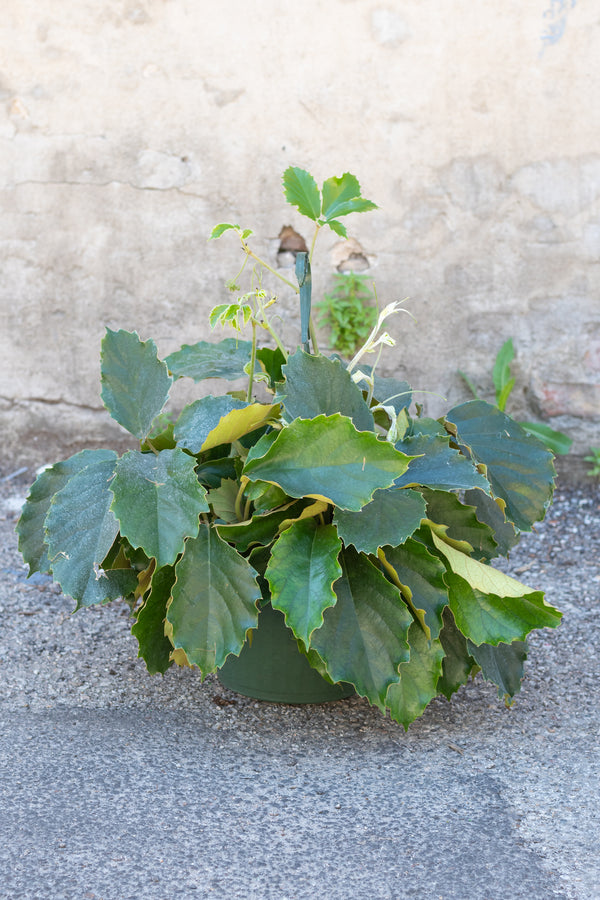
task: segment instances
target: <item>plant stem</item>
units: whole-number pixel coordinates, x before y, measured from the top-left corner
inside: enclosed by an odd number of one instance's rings
[[[314,234],[309,255],[309,262],[312,262],[313,255],[318,234],[321,228],[321,227],[317,222]]]
[[[244,512],[242,508],[243,499],[243,495],[246,484],[243,482],[241,482],[236,498],[234,506],[235,511],[238,521],[244,521]]]
[[[256,356],[256,321],[253,316],[251,321],[252,327],[252,345],[250,367],[249,380],[247,394],[247,402],[250,403],[252,398],[252,394]]]
[[[297,293],[299,292],[299,288],[283,276],[250,249],[246,243],[242,240],[242,246],[247,256],[251,257],[263,267],[293,289]]]
[[[159,451],[154,447],[152,443],[148,437],[146,437],[144,442],[149,446],[153,453],[157,456],[159,455]]]

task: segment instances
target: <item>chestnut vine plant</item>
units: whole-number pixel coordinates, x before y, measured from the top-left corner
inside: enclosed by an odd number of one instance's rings
[[[32,486],[18,524],[19,546],[30,572],[48,572],[80,608],[124,598],[129,604],[139,651],[150,673],[163,673],[173,664],[198,667],[201,678],[218,671],[230,654],[238,655],[257,627],[260,607],[267,602],[283,613],[301,652],[327,681],[352,683],[357,693],[407,728],[437,694],[449,698],[479,670],[509,703],[520,687],[530,630],[558,625],[561,613],[546,603],[542,594],[489,565],[543,517],[551,499],[555,475],[552,453],[497,407],[479,399],[462,403],[437,420],[424,416],[406,382],[377,374],[381,351],[394,342],[384,329],[386,319],[402,310],[398,301],[385,306],[364,345],[349,362],[321,354],[310,314],[310,260],[323,227],[345,237],[344,216],[377,208],[362,196],[358,180],[350,173],[327,179],[320,190],[309,172],[290,166],[283,175],[285,199],[315,225],[310,254],[297,254],[297,286],[258,257],[249,243],[253,232],[226,222],[215,227],[211,238],[236,233],[251,274],[248,292],[230,283],[238,298],[211,311],[210,324],[232,326],[237,333],[216,343],[199,341],[159,359],[154,342],[127,331],[106,329],[101,356],[102,399],[110,415],[140,443],[120,456],[110,449],[87,449],[44,470]],[[276,298],[262,286],[265,270],[284,281],[300,294],[301,346],[288,352],[274,328]],[[247,389],[193,400],[172,423],[164,412],[173,380],[237,379],[246,373]],[[258,335],[270,336],[273,346],[259,346]]]

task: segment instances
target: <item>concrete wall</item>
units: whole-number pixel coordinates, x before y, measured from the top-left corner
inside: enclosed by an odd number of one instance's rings
[[[597,3],[571,0],[326,0],[244,2],[225,0],[4,0],[0,25],[0,413],[6,451],[49,458],[109,434],[99,396],[98,351],[104,326],[129,328],[157,341],[161,354],[207,336],[206,312],[227,295],[224,283],[241,261],[232,235],[207,245],[206,236],[217,221],[237,221],[256,230],[256,249],[275,260],[280,228],[289,223],[309,239],[305,224],[284,203],[280,175],[290,163],[310,169],[319,181],[349,169],[359,177],[364,192],[381,210],[346,220],[367,256],[381,302],[407,297],[418,324],[399,316],[395,329],[401,348],[385,364],[419,387],[456,401],[469,396],[455,370],[462,368],[488,393],[494,355],[506,338],[513,337],[517,355],[513,412],[570,431],[579,454],[600,441],[600,14]],[[338,237],[322,234],[315,290],[329,288],[340,250]],[[283,294],[286,334],[296,339],[295,302]],[[427,409],[437,415],[442,401],[424,394]]]

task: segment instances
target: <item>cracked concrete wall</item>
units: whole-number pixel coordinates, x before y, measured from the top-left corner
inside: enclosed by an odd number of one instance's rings
[[[256,248],[276,262],[277,234],[289,224],[310,240],[305,224],[285,207],[280,176],[290,163],[310,169],[318,181],[350,169],[380,211],[348,219],[350,234],[359,241],[382,302],[407,296],[417,324],[401,316],[394,325],[400,351],[387,354],[386,366],[422,390],[427,411],[437,415],[444,406],[435,393],[457,402],[468,394],[455,370],[463,368],[489,397],[494,354],[508,336],[515,340],[517,383],[511,409],[518,416],[543,420],[572,434],[577,454],[600,442],[600,55],[600,15],[594,4],[564,0],[505,1],[431,0],[307,0],[300,8],[287,0],[196,2],[182,0],[5,0],[0,27],[0,414],[6,451],[41,460],[111,435],[99,396],[99,343],[105,326],[133,329],[156,340],[164,356],[185,342],[208,338],[207,311],[228,294],[223,283],[237,271],[239,259],[233,238],[207,244],[206,237],[217,221],[239,221],[257,233]],[[328,288],[342,254],[336,236],[322,234],[314,275],[315,293]],[[297,318],[294,297],[282,294],[287,337],[295,341]]]

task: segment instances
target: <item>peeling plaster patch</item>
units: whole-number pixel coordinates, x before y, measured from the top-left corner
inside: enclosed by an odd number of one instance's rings
[[[180,187],[199,176],[198,168],[192,164],[187,156],[182,157],[151,150],[144,150],[139,154],[137,163],[138,183],[140,187],[167,189]]]
[[[219,107],[223,107],[234,102],[245,93],[245,88],[238,88],[225,90],[206,83],[204,84],[205,90],[212,95],[215,103]]]
[[[372,254],[368,254],[357,240],[352,237],[347,240],[338,242],[334,246],[331,255],[332,262],[338,272],[342,273],[347,272],[359,272],[369,269],[377,257]]]
[[[581,159],[560,159],[548,160],[527,165],[518,170],[511,179],[511,188],[526,196],[540,209],[552,213],[561,213],[567,216],[573,216],[597,202],[600,197],[600,157],[588,157]]]
[[[532,382],[532,391],[533,397],[540,410],[543,418],[551,418],[563,415],[567,415],[585,419],[600,419],[600,384],[586,383],[558,383],[534,378]]]
[[[387,7],[381,7],[374,10],[371,15],[371,31],[376,42],[382,46],[390,48],[395,48],[401,45],[404,41],[410,37],[410,30],[406,21],[394,9]]]
[[[479,217],[487,217],[496,211],[506,191],[506,181],[504,173],[497,161],[489,157],[457,158],[439,172],[440,183],[452,202],[462,209],[470,211]]]

